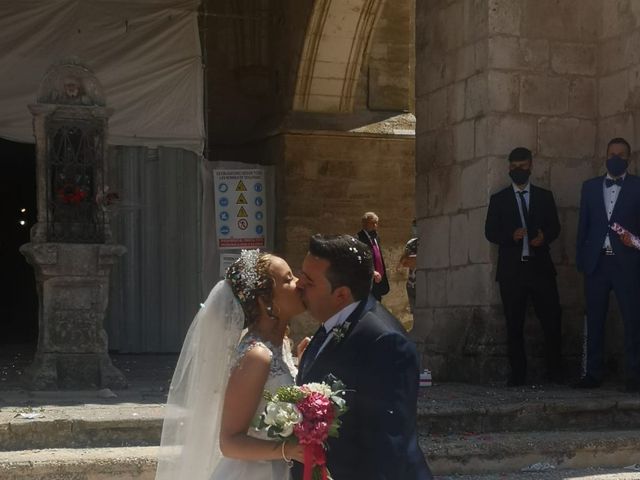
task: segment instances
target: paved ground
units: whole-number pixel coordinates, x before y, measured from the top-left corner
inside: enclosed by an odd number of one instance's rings
[[[436,477],[436,480],[636,480],[640,479],[640,466],[629,466],[629,468],[623,469],[596,469],[596,468],[580,470],[551,470],[532,472],[510,473],[506,474],[486,475],[460,476],[442,476]]]
[[[605,399],[612,401],[619,399],[632,401],[640,398],[638,394],[630,395],[622,392],[620,385],[614,383],[606,384],[598,390],[574,390],[564,385],[533,385],[515,388],[506,388],[502,384],[478,385],[448,383],[440,384],[436,380],[433,387],[422,388],[419,408],[427,412],[444,409],[448,411],[484,410],[491,407],[499,408],[505,404],[571,400],[576,398],[598,401]],[[130,387],[115,392],[119,402],[158,403],[164,402],[177,356],[172,354],[160,355],[135,355],[113,354],[112,361],[126,375]],[[63,404],[73,403],[75,397],[81,394],[82,398],[75,399],[82,404],[87,397],[113,404],[114,399],[99,399],[97,391],[71,392],[27,392],[21,384],[25,368],[31,363],[33,353],[32,349],[21,346],[0,346],[0,405],[8,401],[34,405],[57,401]]]
[[[24,370],[31,362],[32,352],[24,348],[0,348],[0,415],[9,415],[12,419],[17,415],[43,412],[48,420],[64,420],[90,416],[96,419],[108,419],[126,416],[147,417],[152,420],[160,419],[177,355],[112,355],[113,363],[123,371],[129,382],[129,388],[113,392],[100,390],[33,392],[24,389],[21,384]],[[421,389],[419,409],[423,414],[454,414],[458,412],[475,412],[479,416],[488,411],[501,411],[519,405],[527,407],[534,405],[558,405],[591,402],[595,405],[614,403],[637,404],[640,400],[640,395],[631,395],[620,392],[620,385],[610,384],[600,389],[591,391],[576,391],[565,386],[533,385],[521,388],[506,388],[502,385],[439,384],[436,379],[435,386]],[[533,465],[534,471],[494,475],[440,476],[439,480],[640,480],[640,467],[614,470],[595,469],[577,470],[557,470],[548,465]],[[462,435],[473,435],[472,431]]]
[[[105,392],[91,390],[67,392],[63,391],[37,392],[30,392],[24,389],[22,382],[25,368],[32,362],[32,351],[23,347],[0,347],[0,406],[14,406],[67,405],[91,403],[113,404],[125,402],[129,403],[150,404],[164,403],[171,378],[177,359],[177,355],[113,355],[112,359],[115,366],[119,368],[127,378],[129,384],[128,388],[114,392],[118,397],[104,398]]]

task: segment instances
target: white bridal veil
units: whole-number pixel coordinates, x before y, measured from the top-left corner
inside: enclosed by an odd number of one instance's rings
[[[227,281],[221,280],[213,289],[189,329],[172,380],[166,407],[156,476],[156,480],[208,480],[221,457],[218,441],[224,395],[234,352],[239,340],[244,321],[244,314]]]

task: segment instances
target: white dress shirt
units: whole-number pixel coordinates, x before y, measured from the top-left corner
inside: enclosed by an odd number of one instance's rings
[[[522,227],[525,227],[527,224],[524,217],[524,213],[521,205],[520,196],[518,192],[525,191],[524,198],[525,203],[528,211],[530,211],[530,183],[528,182],[522,189],[518,186],[516,184],[512,184],[517,203],[521,221]],[[530,252],[529,243],[528,233],[525,233],[523,240],[522,257],[526,257],[530,256]]]
[[[603,193],[605,209],[607,214],[607,218],[610,222],[610,220],[621,189],[622,187],[618,185],[613,185],[607,188],[606,181],[603,181]],[[612,248],[608,232],[602,247],[608,250]],[[614,180],[608,173],[605,179]],[[626,177],[626,173],[620,177],[623,181]]]
[[[319,350],[317,356],[324,349],[329,342],[333,336],[333,330],[344,323],[357,307],[360,302],[354,302],[345,307],[326,321],[323,324],[326,331],[329,332],[327,337],[324,342],[321,346]]]

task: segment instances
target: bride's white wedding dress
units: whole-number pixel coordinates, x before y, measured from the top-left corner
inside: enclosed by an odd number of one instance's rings
[[[238,363],[247,352],[258,345],[268,349],[272,354],[270,372],[264,389],[273,393],[282,386],[295,384],[296,370],[286,338],[281,347],[277,347],[270,343],[263,341],[258,337],[248,332],[238,345],[232,368]],[[289,468],[283,460],[265,461],[249,461],[226,458],[222,458],[218,464],[210,480],[289,480]],[[248,435],[265,440],[272,440],[262,431],[250,428]],[[262,399],[256,412],[258,416],[264,409],[266,400]]]
[[[220,281],[214,288],[189,328],[172,380],[167,401],[156,475],[156,480],[289,480],[289,470],[284,460],[270,461],[248,461],[223,458],[218,444],[225,390],[230,373],[247,352],[258,345],[263,345],[272,352],[270,372],[264,389],[273,392],[280,386],[294,384],[296,372],[287,340],[279,348],[249,333],[240,339],[244,321],[244,314],[239,303],[234,297],[228,282]],[[247,434],[262,439],[268,439],[264,433],[251,428]],[[255,414],[261,413],[264,407],[263,399]]]

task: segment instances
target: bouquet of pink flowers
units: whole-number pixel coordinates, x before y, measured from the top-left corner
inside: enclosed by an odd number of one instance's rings
[[[278,389],[275,394],[265,392],[266,405],[264,412],[260,416],[258,428],[265,431],[272,438],[288,439],[293,435],[298,443],[304,446],[304,480],[314,480],[318,479],[327,480],[328,474],[326,464],[325,443],[328,437],[338,437],[338,430],[341,423],[339,417],[347,411],[346,401],[343,397],[345,391],[344,384],[331,376],[326,383],[311,383],[300,386],[285,386]]]

